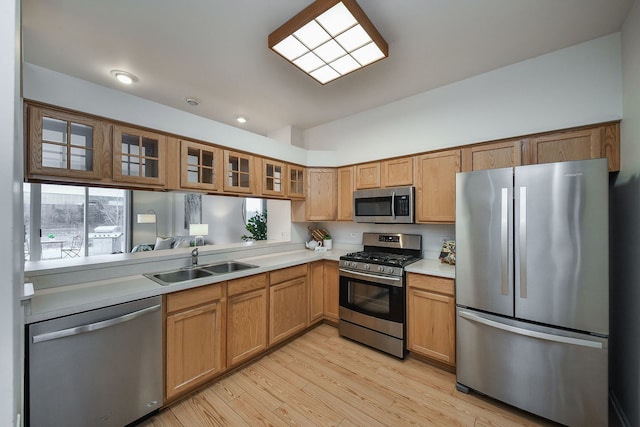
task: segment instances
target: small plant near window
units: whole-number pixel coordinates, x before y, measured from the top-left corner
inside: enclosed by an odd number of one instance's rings
[[[251,240],[267,240],[267,213],[266,209],[263,213],[258,213],[252,217],[248,220],[245,229],[251,234],[250,236],[244,235],[240,238],[244,241]]]

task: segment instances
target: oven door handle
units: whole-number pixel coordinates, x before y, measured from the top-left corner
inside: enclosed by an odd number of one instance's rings
[[[357,279],[363,277],[375,279],[379,283],[396,287],[403,287],[403,281],[401,277],[393,277],[381,276],[372,274],[357,272],[340,268],[339,271],[345,274],[341,274],[341,276],[353,278]]]

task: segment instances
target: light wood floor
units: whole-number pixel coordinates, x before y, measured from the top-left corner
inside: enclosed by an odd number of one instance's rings
[[[198,393],[175,404],[139,425],[146,427],[239,426],[356,426],[531,426],[550,425],[543,420],[490,399],[472,394],[466,395],[455,390],[455,375],[410,358],[401,361],[339,337],[336,328],[326,325],[321,325],[292,342],[246,367],[220,380]]]

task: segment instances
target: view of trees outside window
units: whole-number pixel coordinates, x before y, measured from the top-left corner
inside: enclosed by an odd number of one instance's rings
[[[124,235],[127,213],[127,203],[126,190],[81,187],[75,186],[41,184],[40,197],[31,197],[31,184],[24,184],[25,216],[25,258],[35,260],[31,248],[35,242],[40,244],[41,252],[40,259],[71,258],[88,255],[111,254],[125,251],[126,240]],[[40,224],[36,224],[30,216],[30,203],[34,203],[34,207],[40,206]],[[34,232],[29,243],[28,238],[33,228]],[[37,229],[41,230],[39,237]]]

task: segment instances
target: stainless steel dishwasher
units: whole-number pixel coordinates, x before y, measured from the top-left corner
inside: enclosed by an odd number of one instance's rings
[[[50,426],[123,426],[130,423],[162,406],[162,335],[161,296],[126,303],[28,325],[27,373],[28,423],[31,427]]]

